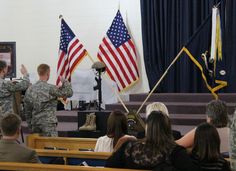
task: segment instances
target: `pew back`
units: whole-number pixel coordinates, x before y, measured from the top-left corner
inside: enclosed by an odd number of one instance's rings
[[[7,162],[0,162],[0,170],[11,170],[34,171],[66,171],[64,170],[71,171],[136,171],[132,169],[125,169],[109,168],[93,167],[75,166],[63,165],[45,164],[37,164],[25,163]]]
[[[37,134],[30,134],[32,135],[28,135],[26,139],[26,145],[31,148],[36,149],[43,149],[46,147],[51,147],[57,149],[59,148],[64,149],[72,150],[89,149],[94,149],[96,144],[97,139],[89,138],[73,138],[55,137],[41,137]]]

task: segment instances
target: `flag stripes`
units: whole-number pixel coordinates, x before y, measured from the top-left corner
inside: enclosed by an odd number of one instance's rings
[[[134,83],[139,79],[139,75],[138,71],[137,60],[135,49],[135,47],[133,43],[126,27],[124,23],[121,15],[119,11],[119,9],[110,27],[102,41],[102,42],[99,46],[99,50],[97,56],[99,60],[105,63],[107,72],[111,79],[116,82],[118,90],[120,91],[128,87]]]
[[[57,86],[60,82],[60,76],[70,81],[71,77],[71,75],[76,68],[77,65],[79,64],[86,54],[86,50],[81,43],[77,37],[76,39],[76,37],[72,31],[63,19],[61,21],[61,34],[60,41],[59,56],[57,68],[57,74],[58,76],[56,82]]]
[[[118,48],[115,48],[108,37],[104,37],[102,44],[99,47],[98,57],[100,60],[104,62],[107,67],[108,73],[112,80],[113,80],[117,83],[119,91],[125,88],[138,79],[139,76],[136,62],[136,56],[134,51],[133,50],[133,46],[134,48],[132,41],[130,40]]]

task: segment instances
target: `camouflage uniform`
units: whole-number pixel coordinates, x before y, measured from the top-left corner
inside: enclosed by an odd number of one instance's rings
[[[236,112],[235,110],[231,125],[230,126],[230,151],[231,167],[232,171],[236,171]]]
[[[0,79],[0,109],[1,113],[0,114],[0,118],[9,113],[14,113],[13,108],[14,93],[17,91],[23,91],[27,89],[30,83],[29,79],[29,75],[25,75],[27,76],[24,76],[21,82],[17,83],[13,83],[12,81],[8,81],[1,78]]]
[[[58,134],[56,130],[56,128],[58,121],[55,112],[57,108],[57,98],[60,97],[71,97],[73,93],[71,86],[71,84],[67,81],[66,80],[60,88],[57,87],[57,86],[49,84],[45,81],[40,81],[40,80],[27,89],[24,100],[24,105],[26,120],[28,124],[28,127],[35,133],[39,133],[43,136],[57,136]]]

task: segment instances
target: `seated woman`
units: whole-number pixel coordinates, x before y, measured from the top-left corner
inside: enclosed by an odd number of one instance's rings
[[[206,108],[207,122],[215,126],[216,127],[220,137],[221,142],[220,151],[222,153],[229,152],[229,128],[227,127],[228,121],[228,115],[226,103],[220,100],[212,100],[211,102],[207,104]],[[184,136],[180,139],[176,141],[176,143],[186,148],[191,148],[193,145],[196,128],[195,128],[189,132]]]
[[[113,153],[111,157],[108,158],[105,166],[108,167],[121,168],[144,169],[163,169],[168,167],[170,169],[175,168],[181,171],[199,171],[200,169],[199,167],[194,165],[191,160],[186,151],[183,147],[177,145],[174,140],[172,135],[170,121],[168,117],[160,111],[153,111],[148,117],[146,123],[146,139],[142,141],[132,141],[124,143],[118,150]]]
[[[166,114],[169,118],[169,113],[167,108],[165,104],[160,102],[154,102],[149,104],[148,104],[146,108],[146,118],[147,118],[149,114],[153,111],[160,111],[164,114]],[[172,133],[175,140],[177,140],[181,138],[182,137],[180,132],[176,130],[172,130]]]
[[[215,127],[212,125],[208,123],[204,123],[199,125],[196,129],[194,138],[194,142],[191,156],[195,164],[199,164],[203,171],[213,171],[211,170],[218,171],[230,171],[230,167],[228,162],[221,156],[220,151],[220,138],[218,133]]]
[[[137,139],[133,136],[131,136],[127,135],[128,130],[127,119],[126,115],[122,112],[117,110],[111,113],[107,121],[107,133],[106,135],[99,138],[98,138],[94,151],[97,152],[113,152],[114,148],[116,149],[124,143],[125,141],[130,140],[135,140]]]

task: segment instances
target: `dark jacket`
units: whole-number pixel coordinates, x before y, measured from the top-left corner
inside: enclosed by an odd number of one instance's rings
[[[194,163],[198,165],[202,168],[202,171],[230,171],[231,169],[230,170],[230,165],[228,161],[227,161],[222,157],[221,157],[217,160],[213,161],[203,160],[201,162],[197,156],[192,154],[191,157]]]
[[[186,152],[185,148],[182,147],[177,145],[173,147],[170,147],[170,149],[169,154],[159,154],[155,153],[153,149],[142,142],[126,142],[123,146],[115,152],[113,153],[111,157],[108,158],[105,166],[107,167],[120,168],[143,169],[147,169],[151,170],[155,169],[160,170],[159,168],[164,166],[171,166],[172,171],[173,170],[186,171],[197,171],[201,170],[199,167],[193,164],[190,158]]]

